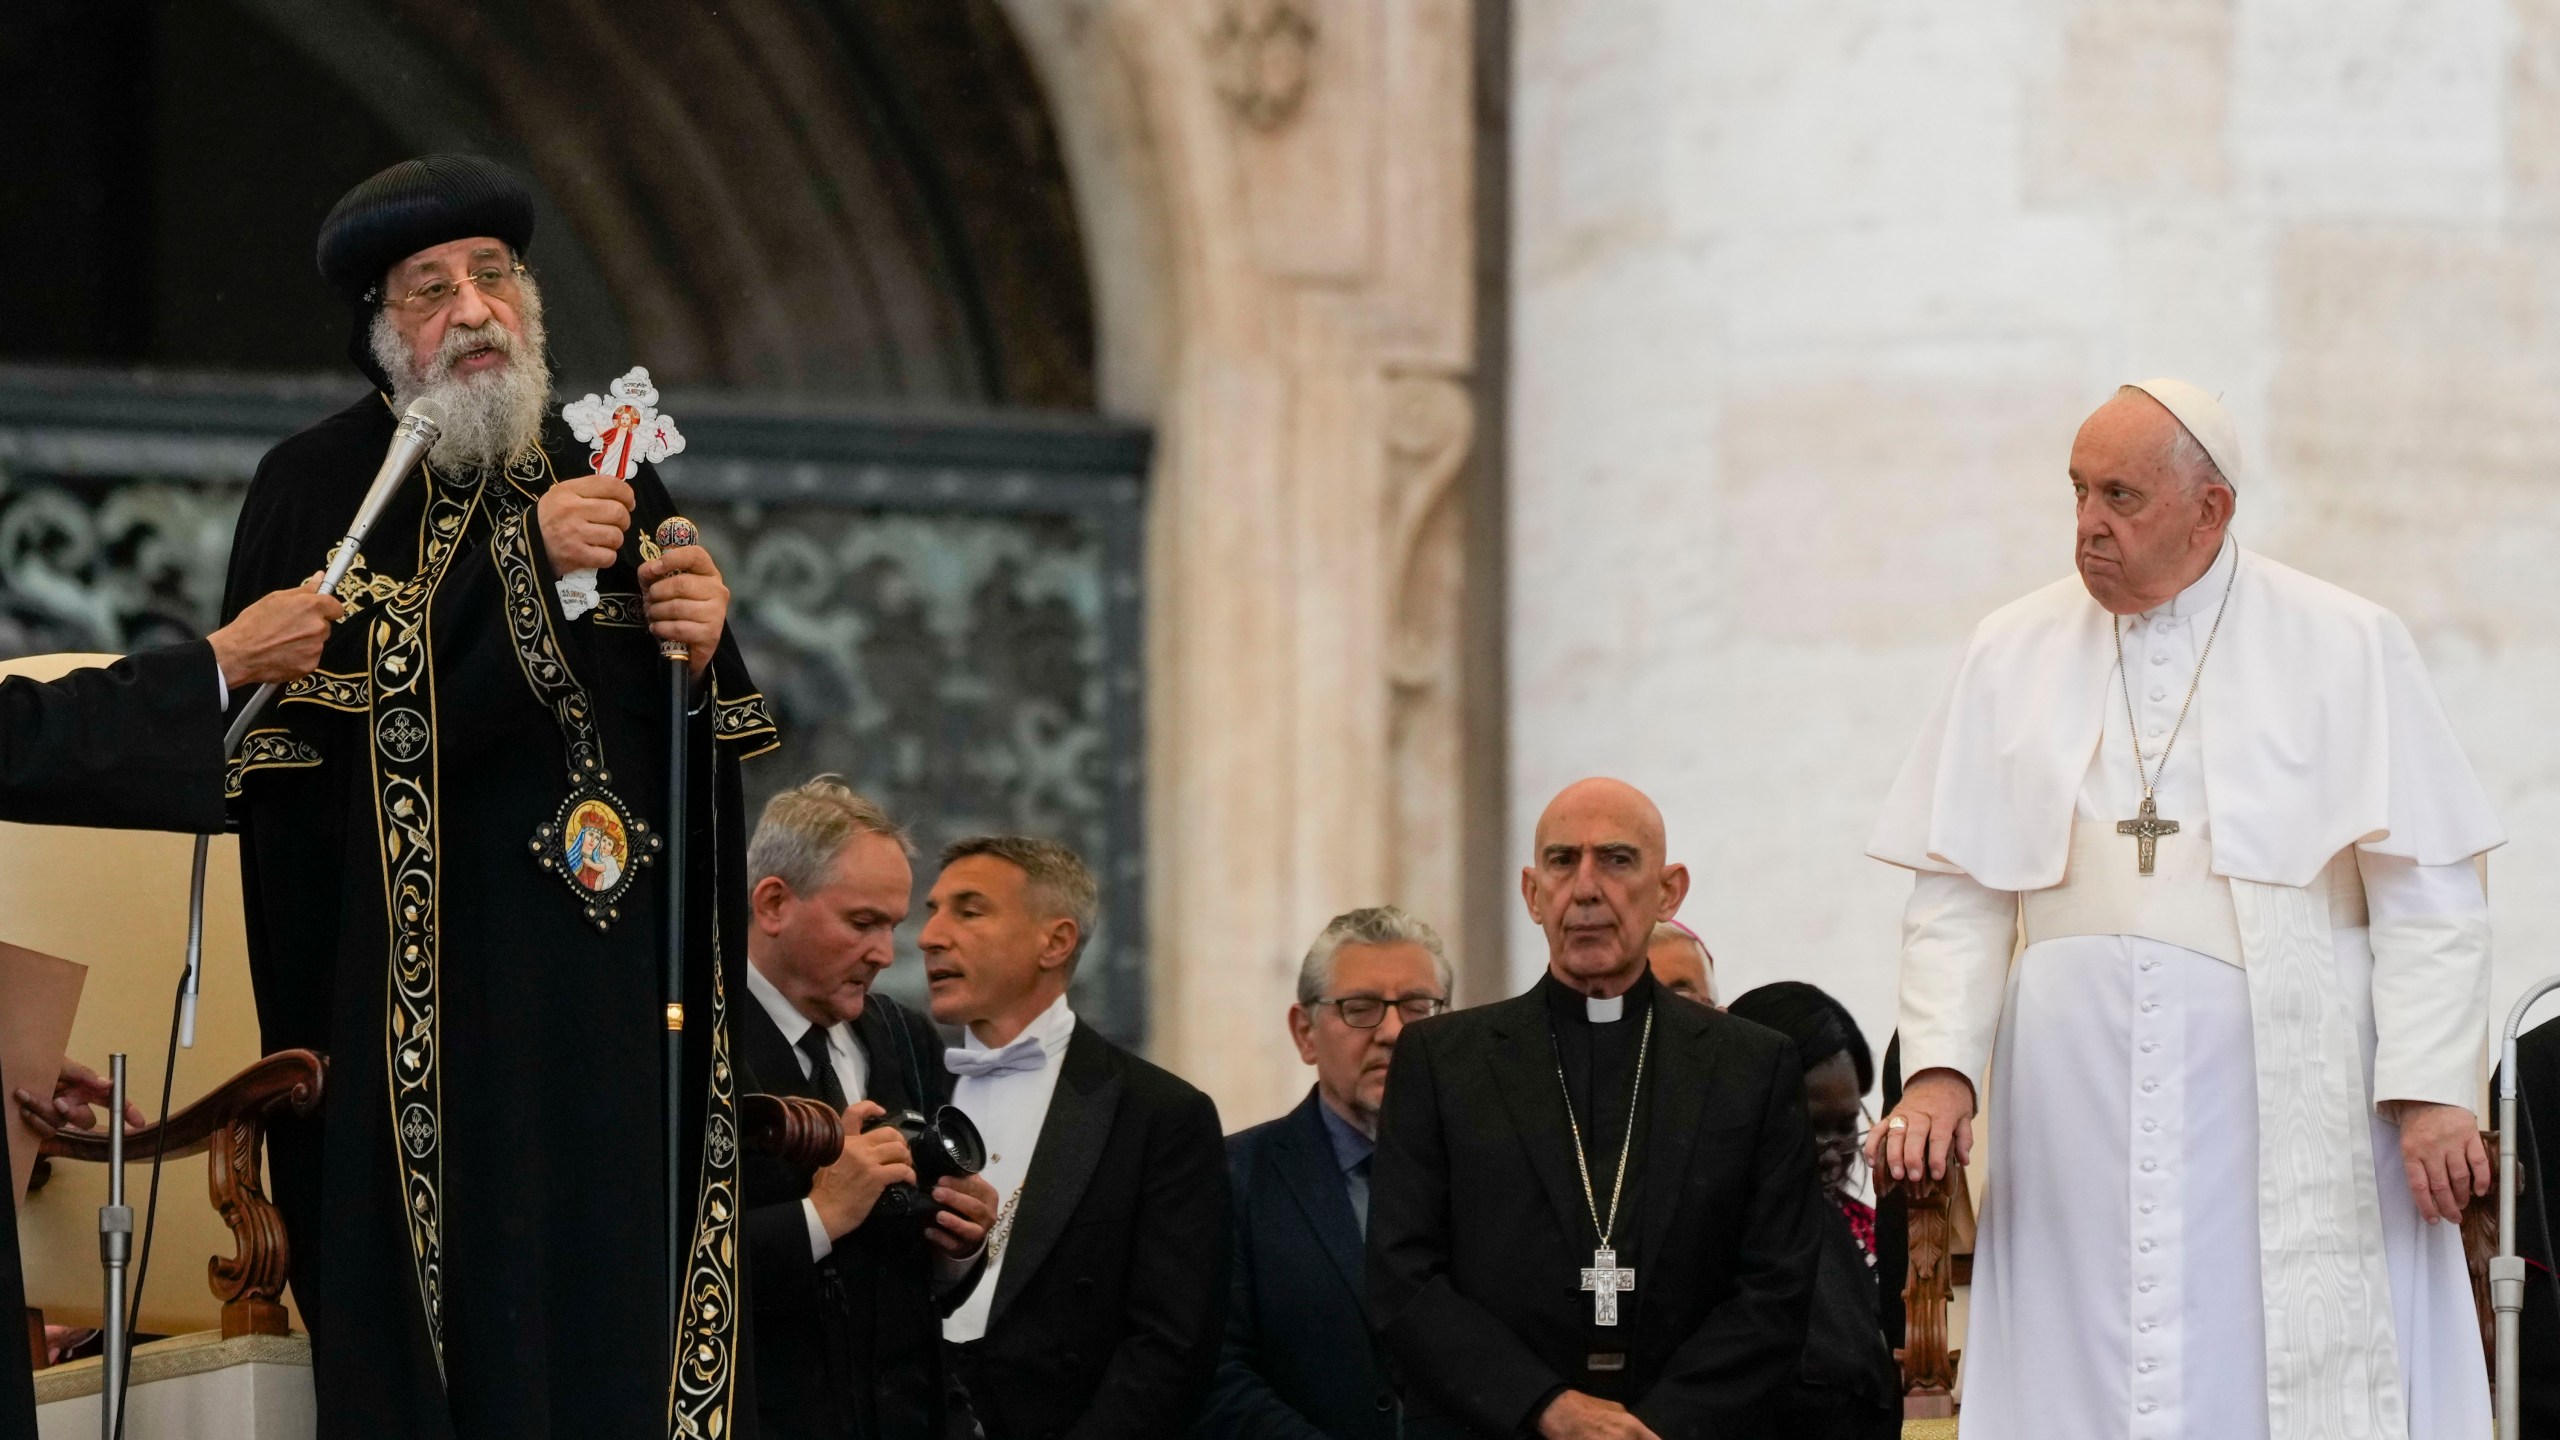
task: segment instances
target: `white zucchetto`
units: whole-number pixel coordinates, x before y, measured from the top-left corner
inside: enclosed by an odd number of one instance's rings
[[[2241,482],[2241,453],[2235,424],[2217,399],[2194,384],[2168,376],[2130,383],[2166,408],[2209,455],[2224,479],[2235,492]]]

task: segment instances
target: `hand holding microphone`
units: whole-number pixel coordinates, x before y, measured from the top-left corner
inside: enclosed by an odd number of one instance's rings
[[[344,616],[344,607],[333,597],[317,592],[317,581],[299,588],[273,592],[246,606],[232,621],[207,636],[224,680],[230,687],[294,681],[316,669],[333,623]]]

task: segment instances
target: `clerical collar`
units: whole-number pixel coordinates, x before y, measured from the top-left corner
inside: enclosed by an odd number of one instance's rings
[[[2221,603],[2227,591],[2233,567],[2238,563],[2237,540],[2227,534],[2215,561],[2199,579],[2163,605],[2143,613],[2140,618],[2146,621],[2172,623],[2212,614]]]
[[[1640,1016],[1652,1000],[1656,985],[1648,964],[1633,985],[1619,996],[1604,999],[1587,996],[1557,980],[1551,972],[1540,979],[1550,1012],[1555,1017],[1578,1019],[1588,1024],[1610,1024],[1634,1016]]]

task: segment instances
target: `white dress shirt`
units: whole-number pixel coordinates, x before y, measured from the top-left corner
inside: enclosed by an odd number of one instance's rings
[[[752,962],[747,973],[748,988],[782,1033],[804,1080],[811,1077],[808,1055],[799,1048],[801,1038],[814,1026]],[[867,1060],[854,1039],[851,1024],[838,1022],[827,1030],[827,1051],[848,1105],[866,1098]],[[811,1199],[802,1200],[813,1260],[822,1259],[832,1252],[834,1241],[825,1228]]]
[[[1000,1226],[1017,1212],[1021,1193],[1077,1021],[1063,995],[1027,1026],[1021,1038],[1034,1038],[1048,1059],[1040,1068],[989,1077],[962,1076],[954,1087],[953,1104],[972,1119],[986,1142],[990,1156],[982,1173],[997,1195]],[[1010,1242],[1002,1246],[990,1246],[984,1272],[970,1297],[944,1321],[944,1338],[958,1344],[983,1337]],[[964,1036],[963,1050],[982,1052],[989,1050],[972,1031]]]

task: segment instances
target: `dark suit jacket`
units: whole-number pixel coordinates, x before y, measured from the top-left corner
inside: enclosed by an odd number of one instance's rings
[[[225,826],[223,733],[227,722],[218,700],[217,672],[209,643],[198,641],[134,654],[106,667],[74,671],[48,683],[17,676],[0,681],[0,821],[107,828],[161,829],[195,833],[220,832]]]
[[[211,646],[200,641],[132,655],[108,667],[75,671],[48,683],[17,676],[0,681],[0,822],[217,832],[225,826],[222,739],[224,725]],[[0,1338],[0,1440],[31,1440],[36,1432],[29,1356],[16,1320],[25,1305],[14,1210],[8,1187],[0,1184],[0,1314],[8,1329]],[[54,1079],[50,1077],[18,1077],[24,1088],[49,1095]],[[0,1081],[0,1098],[12,1087]]]
[[[1478,1435],[1511,1436],[1559,1385],[1619,1400],[1665,1440],[1766,1434],[1766,1402],[1798,1370],[1819,1254],[1818,1200],[1800,1068],[1791,1045],[1775,1032],[1700,1006],[1660,999],[1618,1252],[1638,1273],[1616,1332],[1596,1331],[1579,1280],[1593,1241],[1539,991],[1419,1023],[1404,1031],[1390,1075],[1374,1172],[1369,1231],[1370,1303],[1418,1429],[1442,1417]],[[1627,1357],[1621,1372],[1593,1372],[1585,1365],[1598,1337]]]
[[[764,1440],[873,1436],[883,1440],[939,1440],[944,1428],[946,1390],[939,1322],[973,1288],[977,1273],[938,1298],[932,1290],[934,1253],[914,1230],[865,1225],[840,1238],[826,1259],[813,1261],[803,1206],[811,1181],[772,1157],[750,1154],[742,1166],[755,1387]],[[927,1019],[875,993],[853,1028],[867,1061],[866,1096],[890,1112],[912,1108],[929,1113],[949,1100],[951,1079],[943,1065],[944,1042]],[[818,1087],[763,1007],[749,997],[733,1011],[742,1070],[751,1091],[819,1099]]]
[[[1182,1435],[1193,1422],[1215,1372],[1226,1292],[1228,1188],[1215,1105],[1194,1087],[1123,1049],[1079,1021],[1067,1050],[1018,1206],[983,1338],[957,1348],[961,1375],[987,1440],[1125,1440]]]
[[[1368,1315],[1363,1242],[1317,1094],[1313,1090],[1290,1114],[1229,1137],[1226,1150],[1235,1206],[1232,1289],[1217,1380],[1195,1436],[1214,1440],[1394,1440],[1401,1421]]]
[[[2554,1224],[2560,1224],[2560,1020],[2546,1021],[2520,1036],[2517,1072],[2519,1125],[2525,1136],[2518,1154],[2526,1170],[2518,1204],[2517,1253],[2529,1261],[2520,1333],[2522,1434],[2528,1440],[2560,1440],[2560,1283],[2555,1283],[2555,1266],[2560,1266],[2560,1247],[2555,1246]]]

